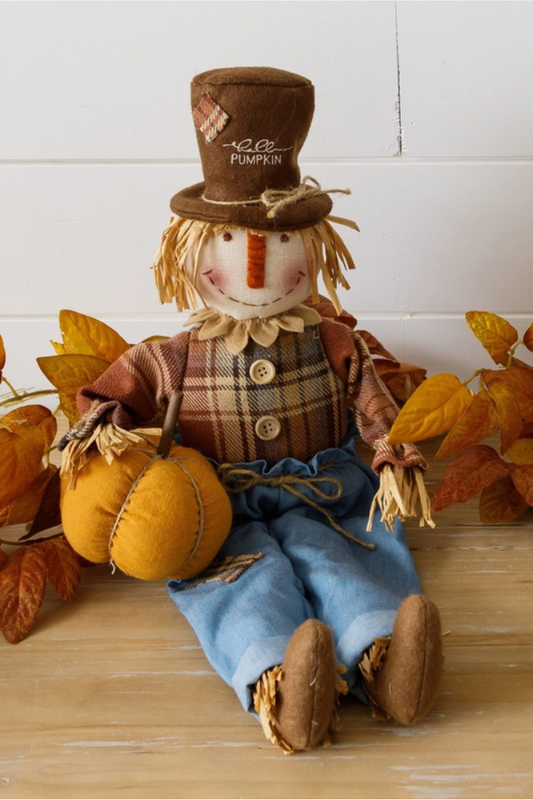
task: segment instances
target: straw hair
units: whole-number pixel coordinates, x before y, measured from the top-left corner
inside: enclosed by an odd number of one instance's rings
[[[197,271],[199,254],[202,246],[212,235],[219,235],[229,229],[239,227],[220,223],[205,222],[177,217],[173,217],[163,234],[160,247],[155,257],[153,266],[155,279],[161,303],[176,301],[178,311],[198,308],[198,295],[194,285]],[[354,269],[355,265],[345,243],[329,222],[345,225],[358,231],[357,225],[351,220],[330,216],[312,227],[288,233],[301,236],[305,245],[311,269],[313,302],[319,302],[318,277],[321,273],[328,294],[338,313],[343,309],[335,291],[338,284],[349,290],[349,285],[342,271],[344,269]],[[194,257],[192,276],[186,271],[188,256]],[[265,231],[252,231],[264,237]]]

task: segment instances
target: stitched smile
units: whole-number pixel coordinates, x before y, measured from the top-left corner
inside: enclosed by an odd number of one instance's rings
[[[276,298],[275,299],[265,303],[258,303],[256,304],[242,301],[225,294],[225,292],[219,288],[209,274],[214,270],[211,269],[201,274],[207,276],[210,282],[216,290],[220,292],[223,296],[227,296],[229,300],[250,307],[265,307],[280,301],[282,298],[287,296],[295,290],[302,279],[302,277],[305,277],[305,273],[299,272],[299,277],[294,286],[283,295]]]

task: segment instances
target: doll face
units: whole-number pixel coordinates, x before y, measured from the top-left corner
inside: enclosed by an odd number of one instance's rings
[[[257,235],[245,230],[230,229],[217,236],[211,236],[201,248],[196,278],[196,289],[206,304],[236,319],[264,318],[290,309],[307,298],[311,292],[311,278],[306,250],[302,238],[294,233],[269,233]]]

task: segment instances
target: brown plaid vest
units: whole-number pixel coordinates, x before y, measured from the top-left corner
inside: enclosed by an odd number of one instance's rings
[[[196,448],[206,455],[220,462],[250,462],[263,458],[270,466],[287,456],[306,462],[320,450],[341,445],[347,430],[347,414],[345,386],[332,367],[326,355],[318,327],[306,327],[303,333],[281,332],[273,346],[263,347],[250,340],[244,351],[235,356],[230,353],[222,338],[199,342],[196,331],[192,332],[189,340],[187,360],[182,381],[184,396],[179,421],[182,444]]]
[[[318,325],[306,327],[302,333],[280,332],[277,340],[268,348],[251,341],[237,357],[231,354],[222,337],[200,342],[197,330],[179,334],[168,341],[143,343],[130,349],[91,385],[79,391],[77,401],[81,414],[91,413],[92,403],[102,403],[105,420],[125,428],[161,424],[168,398],[176,391],[183,391],[184,399],[179,419],[182,442],[221,462],[249,462],[263,458],[271,466],[287,456],[306,462],[321,450],[341,445],[347,430],[347,406],[353,408],[361,437],[376,450],[373,467],[377,472],[384,461],[404,467],[418,464],[428,467],[414,446],[406,443],[400,456],[385,440],[397,413],[396,406],[375,371],[371,356],[362,338],[344,325],[325,319]]]

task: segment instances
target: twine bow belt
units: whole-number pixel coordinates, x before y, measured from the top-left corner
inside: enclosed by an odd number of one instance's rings
[[[331,477],[307,477],[303,475],[283,475],[272,477],[266,477],[258,474],[252,470],[236,468],[232,463],[220,464],[217,471],[222,484],[229,494],[237,494],[259,485],[283,488],[325,516],[331,526],[345,536],[368,550],[375,550],[375,545],[364,542],[345,530],[330,513],[311,498],[305,495],[297,486],[306,487],[318,498],[324,500],[337,500],[342,496],[343,488],[342,483],[339,479]],[[321,489],[320,484],[328,483],[334,486],[333,492],[329,494]],[[333,464],[327,464],[319,468],[320,471],[330,468]]]

